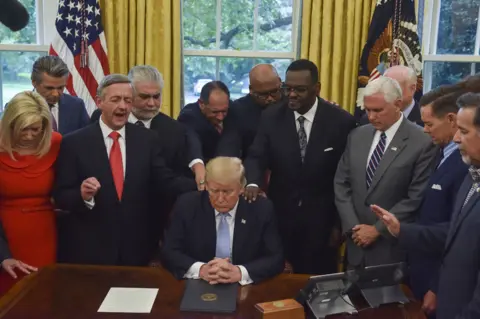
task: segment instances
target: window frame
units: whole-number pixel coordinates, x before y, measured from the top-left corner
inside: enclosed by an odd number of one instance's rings
[[[288,52],[274,51],[256,50],[258,31],[258,13],[260,0],[255,0],[254,5],[254,18],[253,23],[254,27],[253,34],[253,50],[212,49],[185,49],[184,44],[183,15],[183,0],[181,2],[181,44],[182,54],[181,97],[181,102],[182,108],[185,104],[185,91],[184,86],[185,80],[184,76],[185,72],[185,57],[209,57],[216,58],[216,66],[215,71],[216,79],[219,79],[219,71],[220,67],[219,58],[257,58],[262,59],[266,58],[273,59],[289,59],[293,60],[298,59],[300,52],[301,30],[301,22],[302,0],[292,0],[292,33],[291,37],[292,45],[292,50]],[[220,48],[220,43],[222,23],[221,15],[222,11],[222,0],[216,0],[216,48]]]
[[[432,64],[427,62],[450,62],[471,63],[471,75],[475,74],[476,72],[475,64],[480,64],[480,8],[478,13],[477,30],[475,42],[474,53],[470,55],[460,54],[437,54],[437,50],[439,25],[441,6],[442,0],[424,0],[422,45],[423,59],[423,66],[424,92],[429,92],[432,88],[432,77],[433,75]]]

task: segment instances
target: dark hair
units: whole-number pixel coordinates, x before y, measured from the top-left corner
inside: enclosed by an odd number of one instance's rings
[[[230,99],[230,93],[228,87],[221,81],[213,81],[206,83],[202,88],[200,95],[200,101],[201,99],[204,103],[208,104],[211,93],[215,90],[219,90],[223,91]]]
[[[97,96],[102,97],[103,99],[103,94],[105,89],[110,86],[116,84],[121,84],[126,83],[131,84],[131,82],[129,78],[125,75],[121,74],[110,74],[106,76],[100,81],[100,82],[97,89]]]
[[[319,82],[319,74],[317,66],[311,61],[309,60],[304,59],[300,59],[293,62],[289,65],[286,71],[287,73],[290,71],[309,71],[311,77],[312,83],[313,84],[315,84]]]
[[[457,101],[460,96],[466,92],[463,91],[455,92],[440,96],[439,98],[435,99],[431,105],[432,113],[438,118],[442,117],[449,113],[457,113],[458,111]]]
[[[420,98],[419,103],[420,107],[426,106],[426,105],[430,104],[445,94],[441,88],[442,87],[438,87],[438,88],[433,89],[426,93]]]
[[[69,75],[69,70],[67,66],[63,60],[57,56],[47,55],[49,56],[44,56],[37,59],[34,63],[32,69],[31,80],[40,84],[42,80],[43,73],[47,73],[50,77],[51,76],[55,78],[59,78],[64,77]]]
[[[470,108],[475,109],[475,113],[473,121],[474,125],[478,128],[480,128],[480,114],[479,110],[480,106],[480,94],[470,92],[462,95],[457,99],[457,104],[458,108]]]

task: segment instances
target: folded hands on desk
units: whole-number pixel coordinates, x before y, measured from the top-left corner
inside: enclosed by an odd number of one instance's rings
[[[242,277],[241,271],[239,267],[231,264],[229,258],[224,259],[216,258],[205,264],[201,266],[199,275],[201,279],[205,280],[211,284],[226,283],[232,283],[239,282]]]

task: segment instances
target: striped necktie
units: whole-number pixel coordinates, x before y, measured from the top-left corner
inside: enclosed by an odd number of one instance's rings
[[[385,151],[386,141],[386,135],[383,131],[380,137],[380,139],[374,151],[371,156],[370,160],[367,167],[366,174],[366,179],[367,189],[370,188],[374,175],[375,172],[378,167],[382,157],[383,157]]]

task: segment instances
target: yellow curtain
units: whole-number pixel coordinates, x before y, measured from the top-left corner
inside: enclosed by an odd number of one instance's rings
[[[321,96],[326,99],[337,103],[350,112],[354,112],[356,99],[358,67],[362,49],[366,41],[370,22],[377,0],[303,0],[303,6],[301,44],[301,57],[312,61],[319,67],[321,87]]]
[[[163,75],[165,84],[162,101],[162,112],[175,118],[180,111],[181,95],[181,16],[179,0],[100,0],[104,28],[106,36],[110,69],[111,73],[119,73],[126,74],[130,68],[136,65],[148,64],[158,68]]]

